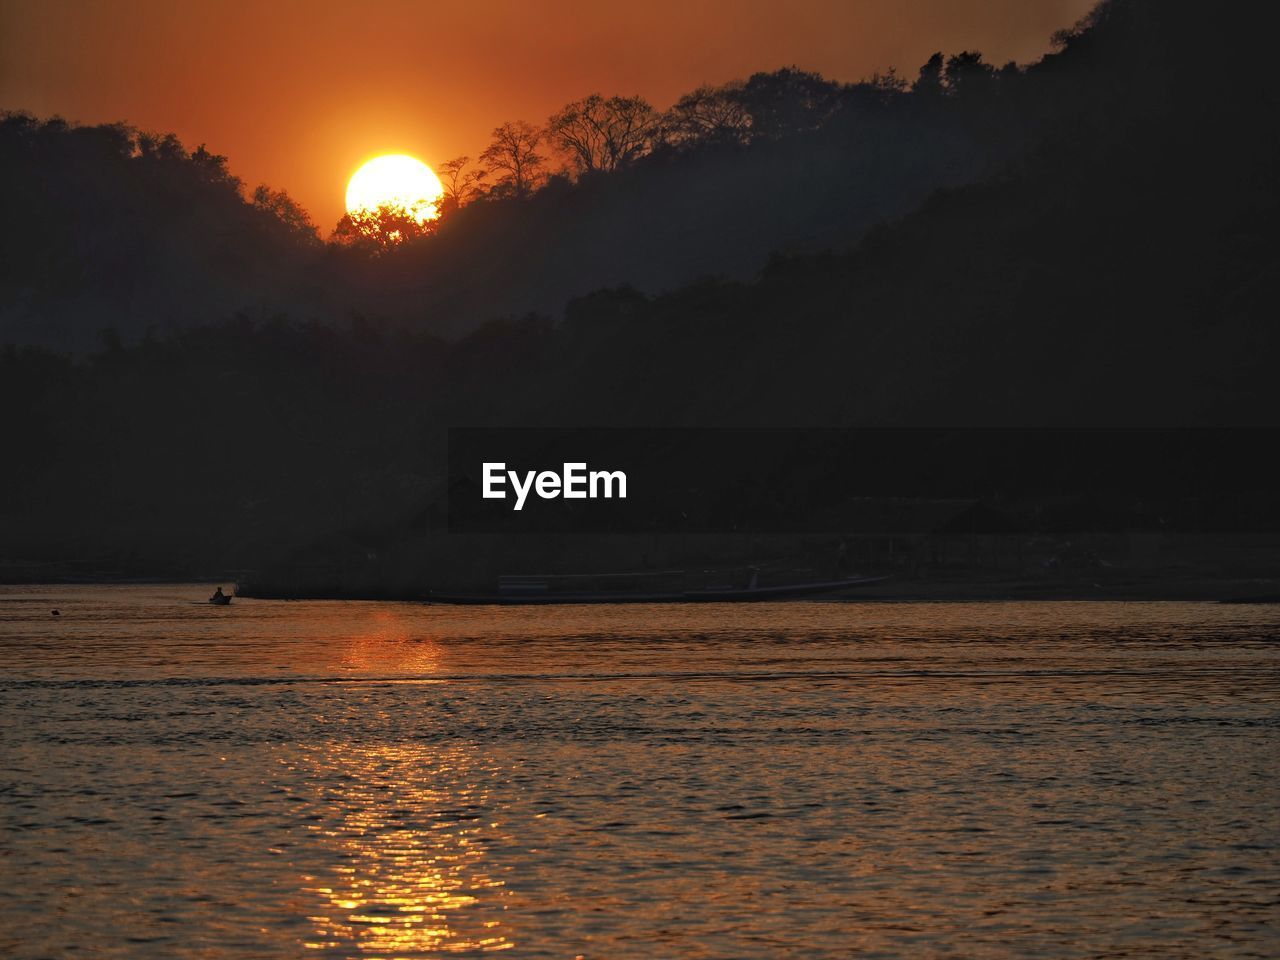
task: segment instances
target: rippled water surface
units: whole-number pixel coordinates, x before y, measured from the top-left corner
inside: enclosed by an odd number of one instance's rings
[[[0,587],[0,957],[418,957],[506,950],[519,957],[1274,957],[1280,954],[1280,607],[1158,603],[806,604],[487,609],[376,603],[238,601],[227,609],[198,603],[207,587]]]

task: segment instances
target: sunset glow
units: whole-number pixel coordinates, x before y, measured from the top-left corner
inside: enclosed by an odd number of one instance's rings
[[[1273,460],[1280,443],[1280,282],[1280,170],[1270,36],[1258,4],[1173,0],[696,0],[443,4],[397,0],[0,0],[0,341],[0,404],[7,413],[0,487],[1,958],[396,960],[457,957],[802,960],[864,956],[1027,960],[1280,958],[1280,510]]]
[[[437,202],[443,193],[443,188],[436,174],[422,161],[407,155],[384,155],[368,161],[357,170],[348,183],[345,201],[348,214],[371,212],[388,205],[404,209],[422,224],[438,216]]]

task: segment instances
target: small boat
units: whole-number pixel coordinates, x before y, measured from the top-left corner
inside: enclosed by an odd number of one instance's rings
[[[208,603],[215,605],[230,605],[232,599],[231,595],[222,593],[220,586],[209,599]]]
[[[732,587],[728,586],[651,592],[618,590],[558,591],[547,589],[545,582],[529,582],[520,589],[492,594],[449,594],[430,592],[427,599],[434,603],[480,605],[589,604],[634,603],[756,602],[822,595],[890,579],[886,576],[861,576],[844,579],[806,582],[766,586]]]

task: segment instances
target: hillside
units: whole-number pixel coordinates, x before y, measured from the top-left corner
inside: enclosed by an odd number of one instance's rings
[[[851,249],[875,225],[904,216],[940,189],[983,181],[1076,130],[1100,135],[1099,119],[1149,109],[1151,97],[1164,97],[1170,68],[1146,49],[1187,39],[1159,37],[1136,25],[1127,52],[1080,40],[1028,68],[989,65],[974,51],[934,56],[912,77],[880,76],[845,85],[788,67],[691,93],[665,112],[648,114],[649,131],[625,162],[588,171],[544,141],[542,188],[513,196],[496,183],[444,218],[432,235],[373,258],[343,245],[340,236],[324,245],[306,215],[284,192],[261,186],[251,192],[233,173],[234,161],[165,136],[116,125],[85,127],[13,113],[0,120],[0,213],[25,229],[8,233],[0,250],[0,342],[33,343],[82,351],[96,347],[107,328],[128,343],[241,315],[341,321],[353,315],[451,338],[474,330],[489,319],[538,311],[558,319],[570,298],[623,283],[652,295],[713,277],[747,281],[775,254],[793,256]]]
[[[8,447],[23,470],[6,474],[3,556],[106,557],[128,569],[245,567],[341,532],[380,530],[401,537],[443,478],[443,435],[448,425],[721,425],[1276,425],[1280,388],[1273,372],[1280,273],[1273,93],[1256,75],[1264,61],[1240,59],[1188,5],[1111,0],[1025,80],[1077,106],[1043,111],[1056,118],[1025,153],[971,184],[938,191],[914,212],[876,227],[850,250],[774,258],[752,281],[709,280],[657,296],[620,286],[572,300],[561,320],[543,314],[493,321],[451,344],[418,325],[396,330],[374,319],[340,324],[239,320],[106,350],[89,359],[12,348],[0,356],[0,402],[17,411]],[[378,269],[405,269],[406,259],[378,264]]]

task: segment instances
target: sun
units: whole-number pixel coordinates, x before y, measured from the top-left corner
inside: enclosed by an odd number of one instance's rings
[[[375,211],[381,207],[390,205],[402,208],[421,224],[436,218],[439,214],[437,204],[444,191],[439,178],[426,164],[414,157],[402,154],[390,154],[377,157],[363,164],[349,179],[346,194],[346,209],[349,214]]]

